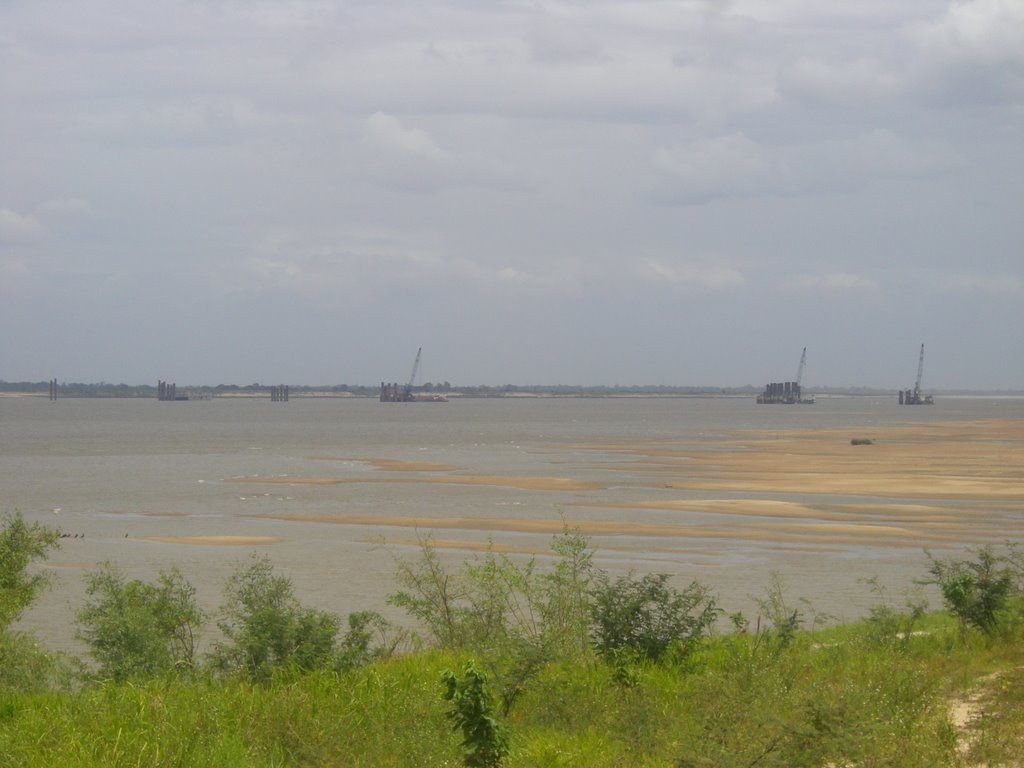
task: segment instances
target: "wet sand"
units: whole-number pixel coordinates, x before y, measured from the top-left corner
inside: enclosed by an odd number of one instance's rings
[[[418,477],[358,477],[352,478],[330,477],[258,477],[254,476],[227,478],[223,482],[253,484],[319,485],[335,485],[361,483],[417,484],[460,485],[480,485],[498,488],[513,488],[527,490],[556,491],[570,491],[593,490],[601,488],[600,484],[584,482],[565,477],[533,477],[461,474],[452,474],[444,476],[431,475]],[[381,467],[390,468],[387,460],[376,459],[372,461]],[[400,471],[407,472],[417,471],[404,465]]]
[[[261,536],[239,536],[217,535],[208,535],[204,536],[140,536],[137,540],[171,544],[201,545],[208,546],[251,546],[277,544],[283,541],[281,537]]]
[[[355,476],[226,478],[225,482],[248,484],[336,485],[353,483],[475,485],[545,492],[587,492],[564,502],[569,523],[585,535],[603,537],[602,546],[616,547],[607,537],[692,540],[709,539],[799,545],[819,550],[831,547],[946,548],[1024,539],[1024,420],[975,420],[875,428],[868,433],[847,429],[737,431],[714,443],[614,442],[573,445],[568,448],[601,459],[594,467],[610,478],[602,483],[574,477],[472,475],[451,464],[400,461],[377,457],[317,458],[365,465],[374,469]],[[282,521],[424,530],[460,530],[554,535],[563,528],[561,520],[508,517],[338,515],[280,514],[263,517]],[[853,440],[869,439],[871,444],[852,445]]]
[[[111,561],[130,575],[152,580],[160,570],[179,565],[197,586],[205,609],[216,610],[224,582],[248,554],[266,555],[293,580],[302,598],[336,613],[382,607],[394,589],[395,560],[414,556],[424,536],[452,566],[487,549],[515,557],[546,556],[551,538],[568,525],[589,538],[597,566],[610,571],[665,572],[684,580],[698,578],[719,591],[728,610],[751,610],[751,598],[773,571],[782,573],[824,610],[852,618],[875,600],[858,580],[879,574],[892,589],[903,589],[928,572],[924,549],[940,555],[1008,541],[1024,542],[1024,419],[994,418],[899,424],[879,428],[724,430],[706,434],[694,428],[642,432],[581,430],[582,438],[517,436],[515,442],[497,428],[459,441],[429,436],[412,447],[401,439],[366,452],[331,433],[313,439],[297,431],[287,448],[275,448],[278,425],[261,444],[242,430],[203,448],[218,468],[205,476],[189,454],[178,469],[179,443],[135,461],[124,448],[80,497],[71,479],[35,503],[35,519],[83,535],[66,540],[43,567],[60,571],[61,589],[46,595],[27,622],[58,647],[76,647],[67,622],[84,600],[84,574]],[[874,444],[851,446],[851,440],[866,438]]]
[[[742,432],[719,444],[714,451],[686,449],[667,445],[590,445],[588,450],[619,451],[633,457],[632,462],[614,467],[620,471],[645,472],[652,478],[664,477],[665,487],[683,490],[817,494],[1007,502],[1018,509],[1024,509],[1024,420],[986,420],[936,423],[877,429],[866,435],[850,430],[825,429],[800,431]],[[851,439],[872,439],[872,445],[852,445]]]

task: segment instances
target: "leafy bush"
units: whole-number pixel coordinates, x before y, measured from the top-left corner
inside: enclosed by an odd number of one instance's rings
[[[70,672],[63,660],[46,652],[27,634],[12,631],[10,627],[50,584],[49,573],[29,573],[28,568],[35,561],[45,558],[48,552],[58,546],[60,531],[35,523],[27,524],[18,511],[4,516],[0,530],[0,687],[22,691],[41,690],[65,683]]]
[[[582,653],[589,648],[589,615],[590,591],[595,575],[593,564],[594,551],[590,548],[588,538],[564,525],[562,534],[552,537],[551,550],[557,558],[552,569],[539,575],[540,614],[542,618],[546,644],[558,653],[570,655]]]
[[[38,644],[31,635],[0,628],[0,691],[7,690],[26,693],[65,689],[69,687],[72,681],[72,668],[66,657],[48,652]]]
[[[160,574],[156,585],[129,579],[106,563],[102,570],[88,577],[86,589],[87,602],[77,615],[80,638],[86,642],[94,659],[99,663],[99,674],[118,681],[163,673],[174,669],[191,670],[196,666],[196,634],[202,625],[204,617],[195,600],[195,588],[175,569]]]
[[[552,540],[552,551],[557,557],[553,569],[541,570],[535,557],[520,564],[489,549],[481,558],[463,564],[461,570],[453,572],[444,567],[429,538],[420,541],[421,552],[418,561],[397,563],[396,581],[403,588],[389,597],[387,602],[405,610],[427,630],[432,640],[443,648],[468,650],[493,656],[523,651],[543,655],[584,650],[587,642],[589,588],[592,576],[591,554],[585,538],[567,529]]]
[[[442,648],[462,648],[466,643],[465,612],[465,592],[458,579],[444,567],[429,538],[422,538],[420,542],[420,559],[413,562],[404,561],[397,564],[395,579],[402,589],[388,597],[388,603],[404,610],[419,622]]]
[[[895,608],[887,597],[885,589],[876,576],[865,580],[879,601],[870,607],[865,622],[866,638],[869,642],[880,645],[890,645],[898,648],[905,649],[914,633],[915,628],[924,616],[927,608],[927,601],[918,595],[908,595],[903,609]]]
[[[534,557],[520,564],[491,550],[453,572],[445,568],[428,538],[422,540],[419,560],[398,563],[396,578],[403,589],[389,597],[389,603],[407,610],[429,633],[432,640],[442,648],[468,651],[482,656],[489,671],[499,683],[503,715],[507,714],[528,683],[548,660],[562,656],[577,656],[588,649],[589,589],[592,577],[592,555],[586,538],[566,528],[552,539],[551,548],[556,558],[552,568],[542,570]]]
[[[214,668],[224,672],[241,672],[257,680],[266,680],[279,668],[292,667],[302,670],[331,667],[334,662],[340,622],[334,614],[303,607],[294,595],[293,585],[287,577],[274,575],[272,565],[268,559],[254,557],[249,567],[232,573],[225,585],[225,600],[222,609],[223,618],[217,623],[226,640],[217,644],[210,658]]]
[[[962,628],[973,627],[990,636],[996,633],[1005,618],[1012,597],[1020,595],[1020,570],[1015,567],[1014,553],[998,554],[989,546],[977,550],[975,560],[940,560],[927,553],[931,563],[929,571],[934,578],[925,583],[937,583],[942,593],[945,605],[959,620]]]
[[[376,611],[357,611],[348,615],[348,629],[342,638],[337,655],[337,666],[342,670],[351,670],[390,656],[402,639],[401,633],[397,638],[389,639],[390,624]],[[376,636],[380,641],[374,647],[373,642]]]
[[[671,650],[684,655],[692,649],[698,639],[710,629],[719,612],[714,599],[705,586],[695,581],[682,591],[669,586],[669,574],[647,574],[637,579],[632,573],[612,580],[605,573],[599,576],[591,593],[590,611],[594,646],[601,655],[613,660],[622,658],[625,649],[651,661],[658,661]]]
[[[36,523],[26,524],[20,512],[5,515],[0,530],[0,630],[10,626],[49,584],[49,573],[28,574],[28,566],[34,561],[45,558],[48,552],[58,546],[59,531]]]
[[[444,699],[452,704],[448,716],[452,720],[454,729],[462,732],[463,763],[470,768],[494,768],[500,765],[508,750],[508,736],[504,727],[495,716],[491,697],[486,687],[487,677],[477,669],[472,660],[465,664],[461,681],[449,668],[442,673],[442,681],[445,687]]]

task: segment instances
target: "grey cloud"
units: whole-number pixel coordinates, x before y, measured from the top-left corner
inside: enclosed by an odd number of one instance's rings
[[[879,286],[875,281],[859,275],[847,273],[832,273],[821,275],[802,275],[789,279],[787,286],[800,290],[818,291],[822,290],[829,291],[839,290],[844,291],[863,291],[876,294],[879,290]]]
[[[680,204],[702,204],[721,198],[779,195],[784,196],[843,193],[889,178],[912,177],[943,172],[958,162],[955,154],[941,145],[908,141],[887,131],[874,131],[857,137],[796,146],[771,146],[757,143],[742,134],[720,136],[685,147],[659,150],[653,157],[654,166],[663,174],[663,182],[656,194],[662,201]]]
[[[83,4],[0,2],[0,100],[10,108],[0,122],[0,337],[6,377],[49,376],[52,355],[66,360],[68,378],[151,381],[171,364],[195,381],[260,379],[266,344],[289,346],[291,371],[274,370],[279,380],[374,382],[409,328],[443,342],[431,354],[437,378],[474,383],[545,382],[757,383],[777,352],[752,345],[750,331],[766,321],[810,329],[821,379],[848,384],[880,382],[870,355],[829,355],[828,346],[873,350],[882,337],[913,350],[932,327],[952,359],[971,354],[973,372],[934,371],[936,385],[973,380],[1006,387],[1024,379],[1024,356],[997,353],[1017,343],[1022,248],[1021,51],[1019,5],[994,0],[812,3],[807,0],[478,4],[467,0],[392,3],[191,1],[152,6],[121,0]],[[155,355],[151,338],[170,320],[181,333]],[[879,350],[883,371],[903,353]]]
[[[45,233],[45,229],[35,217],[30,214],[23,214],[7,208],[0,208],[0,244],[8,245],[29,243],[40,239]]]

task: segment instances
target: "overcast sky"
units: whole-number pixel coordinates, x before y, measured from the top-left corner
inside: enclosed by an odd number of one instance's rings
[[[0,0],[0,379],[100,382],[368,384],[407,379],[418,347],[424,347],[420,380],[470,384],[745,385],[794,378],[802,346],[809,349],[805,385],[912,387],[920,344],[926,344],[924,388],[1024,388],[1024,0],[715,0],[584,2],[162,0]]]

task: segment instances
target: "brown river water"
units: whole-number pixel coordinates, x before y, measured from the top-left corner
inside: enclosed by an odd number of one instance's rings
[[[150,579],[175,566],[196,586],[201,605],[215,613],[226,578],[255,554],[270,558],[277,571],[291,578],[303,603],[340,614],[373,608],[401,622],[384,601],[394,589],[395,560],[415,557],[424,536],[454,565],[490,546],[515,558],[548,557],[550,540],[567,523],[589,537],[597,566],[612,572],[668,572],[680,588],[695,578],[711,587],[725,610],[756,614],[756,602],[776,572],[794,604],[844,620],[861,616],[879,600],[865,582],[875,577],[896,605],[927,571],[926,549],[939,557],[965,553],[982,545],[1024,541],[1024,398],[938,398],[933,406],[898,406],[893,397],[820,397],[814,405],[758,405],[748,398],[543,398],[455,399],[446,403],[385,403],[359,398],[225,399],[198,401],[0,398],[0,509],[61,529],[61,545],[42,566],[54,573],[54,586],[18,624],[53,649],[79,651],[73,617],[83,603],[85,577],[103,562],[113,563],[132,578]],[[923,594],[937,607],[937,596],[926,587]]]

